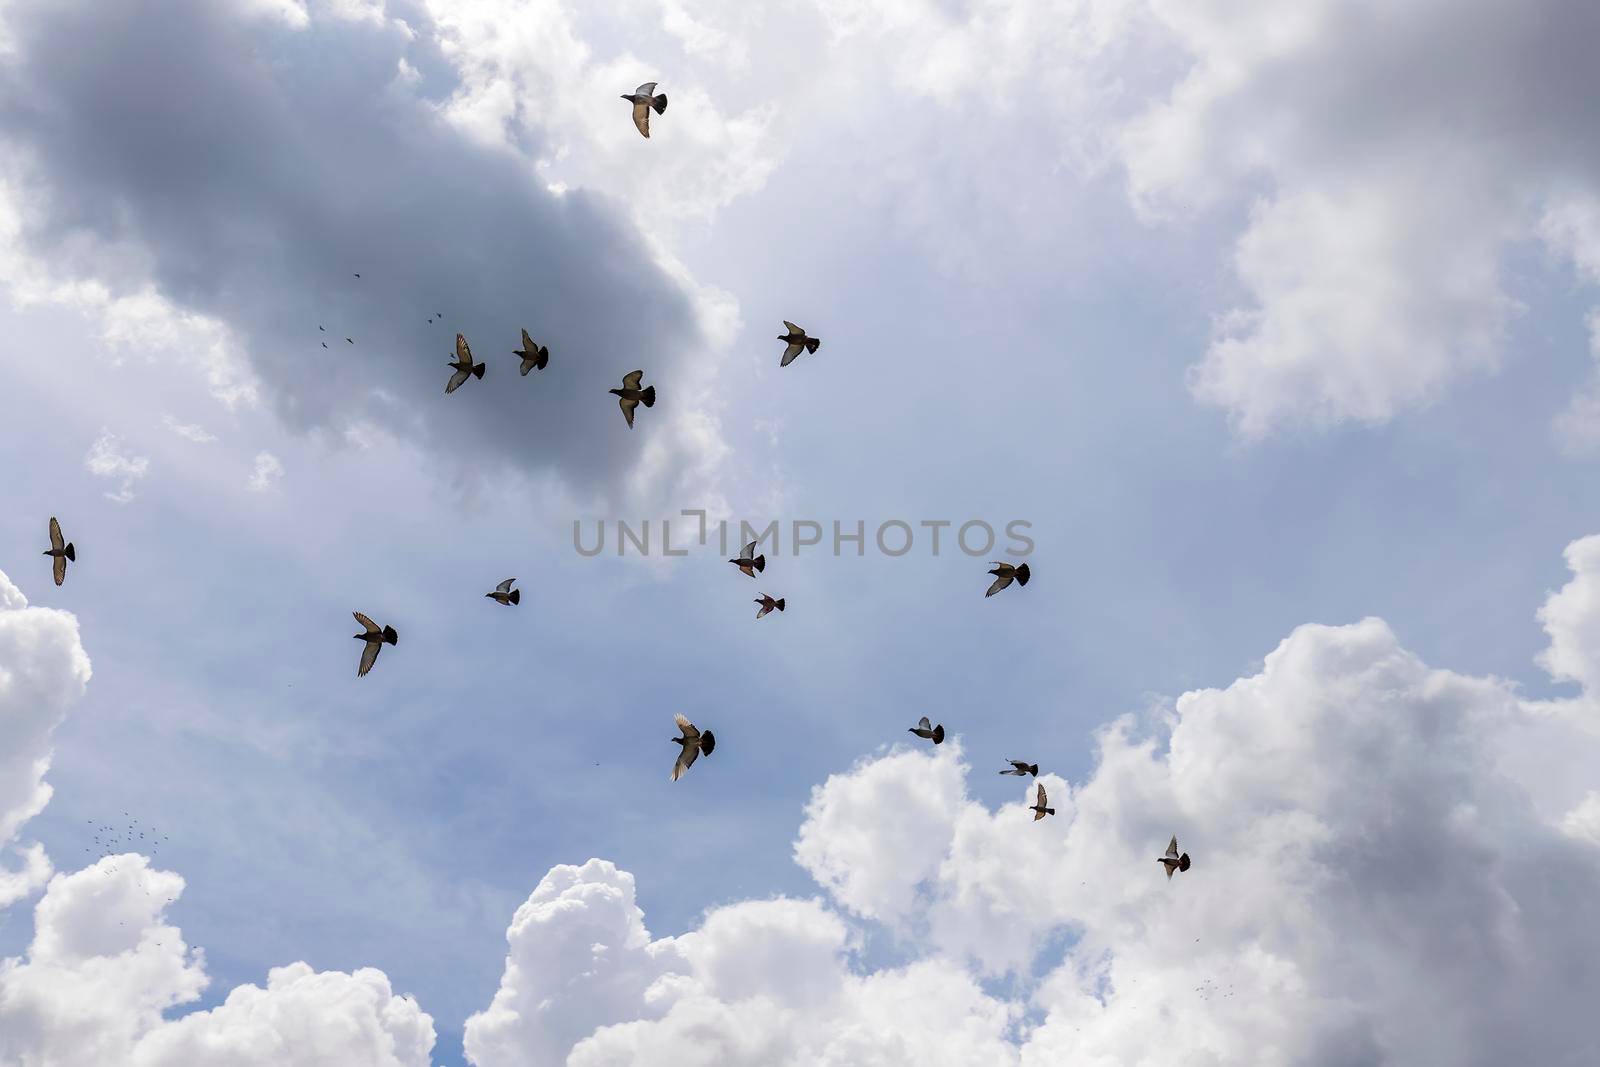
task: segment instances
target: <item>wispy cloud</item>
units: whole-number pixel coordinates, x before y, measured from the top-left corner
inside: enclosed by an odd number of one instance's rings
[[[117,481],[118,487],[115,492],[106,492],[107,498],[119,503],[127,503],[134,500],[133,483],[144,477],[148,471],[149,461],[147,457],[130,455],[123,451],[117,438],[107,430],[103,429],[100,436],[93,442],[85,459],[85,468],[94,475]]]
[[[195,443],[211,443],[219,440],[216,436],[197,424],[187,424],[179,422],[171,414],[164,414],[163,419],[163,424],[176,435]]]
[[[248,488],[256,492],[265,492],[274,488],[281,479],[283,472],[282,462],[274,455],[267,451],[262,451],[256,456],[253,473],[248,483]]]

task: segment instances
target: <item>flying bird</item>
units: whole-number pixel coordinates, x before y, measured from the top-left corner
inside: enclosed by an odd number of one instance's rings
[[[802,328],[787,320],[782,321],[788,332],[784,335],[780,335],[777,339],[787,342],[787,346],[781,358],[780,367],[786,367],[798,356],[803,349],[815,353],[821,344],[819,339],[808,336]]]
[[[72,543],[64,541],[57,518],[53,516],[49,520],[49,537],[51,548],[42,554],[52,557],[54,582],[57,587],[62,585],[66,576],[67,562],[76,560],[75,547]]]
[[[1047,807],[1048,799],[1043,783],[1038,783],[1036,804],[1030,807],[1034,814],[1034,821],[1038,821],[1047,815],[1055,815],[1055,808]]]
[[[633,103],[633,120],[640,133],[646,138],[650,137],[649,126],[650,110],[653,106],[658,114],[664,113],[668,102],[665,94],[655,94],[655,82],[641,84],[633,94],[621,94],[622,98]]]
[[[785,611],[785,598],[780,598],[775,600],[766,594],[762,595],[754,601],[762,606],[756,616],[758,620],[768,614],[775,608],[780,612]]]
[[[1175,835],[1173,835],[1164,856],[1157,859],[1165,868],[1169,882],[1175,871],[1186,871],[1190,869],[1191,863],[1189,855],[1185,852],[1180,855]]]
[[[325,332],[325,327],[321,325],[318,326],[319,331]]]
[[[758,556],[754,554],[757,542],[752,542],[744,548],[740,557],[728,560],[728,562],[736,565],[739,570],[748,576],[755,577],[757,572],[764,572],[765,560],[764,554]]]
[[[475,363],[469,346],[464,336],[458,332],[456,336],[456,346],[457,360],[446,364],[456,370],[449,380],[445,391],[447,395],[453,392],[471,376],[482,379],[487,365],[480,363]]]
[[[352,339],[348,337],[346,339],[348,343],[352,344],[353,346],[353,339]]]
[[[1008,759],[1008,762],[1012,765],[1012,769],[1000,771],[998,774],[1022,776],[1027,775],[1036,777],[1038,773],[1038,765],[1018,760]]]
[[[359,612],[353,612],[353,616],[364,628],[364,632],[352,636],[356,639],[363,640],[364,646],[358,671],[358,677],[365,676],[371,669],[383,644],[397,645],[397,633],[392,626],[386,625],[380,629],[370,618]]]
[[[518,350],[514,350],[513,354],[521,357],[520,373],[525,377],[531,369],[536,368],[542,370],[547,367],[549,355],[547,346],[537,346],[524,328],[521,332],[523,348]]]
[[[358,273],[354,273],[354,277],[358,278],[358,279],[362,276]]]
[[[908,728],[908,732],[912,732],[918,736],[927,739],[931,739],[935,745],[941,744],[945,736],[945,732],[942,724],[930,727],[930,720],[924,716],[920,718],[918,727]]]
[[[648,408],[653,407],[656,397],[656,388],[652,386],[641,389],[643,370],[636,370],[623,377],[623,389],[610,389],[610,393],[619,397],[619,405],[630,429],[633,427],[635,409],[640,402]]]
[[[494,591],[485,594],[486,597],[493,599],[498,603],[507,606],[520,604],[520,590],[510,589],[516,578],[508,578],[497,585]]]
[[[1031,576],[1028,564],[1015,565],[996,561],[995,568],[986,573],[998,576],[985,593],[986,597],[991,596],[1010,585],[1014,579],[1021,586],[1026,586]]]
[[[714,751],[715,739],[711,730],[700,731],[681,713],[675,715],[675,721],[681,733],[680,737],[670,738],[671,741],[681,746],[681,750],[672,770],[671,780],[676,781],[695,761],[698,755],[703,752],[708,756]]]
[[[328,346],[326,342],[321,342],[321,347],[326,348],[324,349],[328,348]]]

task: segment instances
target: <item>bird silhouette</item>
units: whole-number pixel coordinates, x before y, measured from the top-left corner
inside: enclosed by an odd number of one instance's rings
[[[1034,821],[1038,821],[1047,815],[1055,815],[1055,808],[1047,807],[1048,799],[1043,783],[1037,783],[1037,801],[1031,808],[1034,813]]]
[[[639,131],[645,138],[649,138],[649,117],[652,106],[659,115],[665,112],[667,105],[667,98],[665,94],[655,94],[656,81],[640,85],[633,94],[620,94],[623,99],[628,100],[633,104],[632,114],[634,122]]]
[[[1174,834],[1164,856],[1157,859],[1164,866],[1169,882],[1175,871],[1186,871],[1190,869],[1191,863],[1189,855],[1185,852],[1180,855],[1176,838]]]
[[[49,520],[49,539],[51,547],[42,554],[52,557],[54,584],[59,587],[63,584],[66,574],[68,561],[76,561],[75,544],[64,541],[57,518],[53,516]]]
[[[679,745],[681,750],[671,773],[671,780],[676,781],[695,761],[701,751],[709,757],[715,746],[715,737],[709,729],[703,732],[696,728],[682,713],[673,716],[682,736],[669,739]]]
[[[1000,774],[1022,776],[1027,775],[1036,777],[1038,773],[1038,764],[1030,764],[1020,760],[1008,759],[1008,762],[1012,764],[1012,768],[998,772]]]
[[[922,738],[932,740],[935,745],[941,744],[945,736],[943,725],[931,726],[928,717],[924,716],[920,718],[918,727],[908,728],[908,732],[912,732]]]
[[[527,332],[524,328],[521,332],[523,348],[518,350],[513,350],[513,354],[521,357],[520,373],[525,377],[531,369],[545,369],[548,364],[549,355],[547,347],[536,346]]]
[[[1014,565],[1008,563],[996,562],[995,569],[986,572],[997,576],[985,594],[986,598],[1007,587],[1015,580],[1021,586],[1026,586],[1031,576],[1028,564]]]
[[[764,572],[765,560],[764,554],[758,556],[753,554],[758,542],[750,542],[743,550],[739,557],[727,561],[733,564],[743,573],[754,578],[758,572]]]
[[[777,339],[788,343],[780,362],[780,367],[786,367],[805,349],[814,354],[820,346],[820,340],[807,335],[802,328],[787,320],[782,321],[788,332],[784,335],[780,335]]]
[[[352,339],[348,337],[346,339],[348,343],[352,344],[353,346],[353,339]]]
[[[453,392],[471,376],[482,379],[486,368],[485,364],[475,363],[469,346],[464,336],[458,332],[456,336],[456,347],[457,359],[447,364],[456,370],[448,382],[445,391],[447,395]]]
[[[397,633],[392,626],[386,625],[380,628],[370,618],[359,612],[352,612],[353,616],[364,628],[364,632],[352,636],[356,639],[363,640],[364,646],[358,670],[358,677],[364,677],[371,669],[383,644],[397,645]]]
[[[520,590],[510,589],[516,578],[508,578],[497,585],[495,590],[484,595],[503,605],[515,605],[520,603]]]
[[[619,405],[629,428],[633,428],[635,408],[642,402],[646,408],[653,407],[656,399],[656,388],[652,386],[641,389],[643,370],[636,370],[623,377],[623,389],[610,389],[610,393],[619,397]]]
[[[758,620],[771,612],[774,608],[780,612],[785,611],[785,598],[780,598],[775,600],[766,594],[763,594],[754,601],[762,606],[756,616]]]

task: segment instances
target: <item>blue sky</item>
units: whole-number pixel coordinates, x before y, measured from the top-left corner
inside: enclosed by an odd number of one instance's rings
[[[126,810],[172,835],[159,863],[188,883],[166,918],[203,952],[211,986],[173,1018],[297,960],[322,973],[376,967],[432,1015],[436,1064],[463,1064],[463,1025],[501,989],[510,917],[553,867],[601,858],[632,874],[651,935],[708,934],[707,909],[820,896],[865,939],[853,974],[923,958],[916,922],[828,884],[829,860],[795,862],[801,824],[823,825],[815,787],[872,779],[922,713],[961,736],[961,804],[1016,805],[1017,783],[993,774],[1008,756],[1033,758],[1077,789],[1113,774],[1096,734],[1122,714],[1165,752],[1179,695],[1248,679],[1296,626],[1384,619],[1398,644],[1432,668],[1512,681],[1525,702],[1574,696],[1535,663],[1554,638],[1534,614],[1571,576],[1565,546],[1600,529],[1587,424],[1562,414],[1593,385],[1589,314],[1600,274],[1592,112],[1561,42],[1597,28],[1579,4],[1548,3],[1550,28],[1497,48],[1511,15],[1429,3],[1370,50],[1379,5],[1320,3],[1250,30],[1213,6],[1071,4],[1049,17],[1026,6],[795,4],[770,13],[724,3],[633,3],[614,13],[507,3],[152,4],[103,20],[88,5],[17,2],[0,19],[21,57],[7,76],[6,280],[0,567],[32,605],[72,612],[94,677],[48,742],[51,800],[17,839],[42,842],[62,875],[85,863],[85,825]],[[571,546],[573,520],[666,518],[702,507],[749,522],[935,520],[1031,523],[1033,582],[985,601],[987,561],[918,544],[902,558],[771,551],[759,582],[740,576],[713,547],[680,559],[582,558]],[[1592,711],[1580,711],[1549,780],[1516,785],[1553,827],[1600,784],[1572,763],[1595,746]],[[1323,72],[1340,59],[1423,73],[1452,92],[1346,85]],[[717,731],[718,752],[669,784],[673,712]],[[662,396],[629,434],[605,390],[638,365]],[[397,626],[401,641],[358,681],[352,609]],[[643,141],[616,95],[652,78],[672,101]],[[59,590],[39,554],[53,513],[82,557]],[[446,354],[460,329],[489,374],[445,398]],[[0,956],[26,957],[36,924],[23,901],[0,912]],[[821,350],[779,369],[783,318],[823,338]],[[516,376],[517,328],[551,345],[549,370]],[[1039,942],[1096,936],[1091,918],[1041,919]],[[140,474],[94,473],[85,460],[104,437]],[[999,975],[1050,989],[1059,950]],[[1346,1062],[1307,1020],[1300,1062]],[[1551,830],[1574,867],[1594,876],[1593,846]],[[525,592],[513,611],[481,595],[511,574]],[[754,621],[757,593],[787,597],[788,611]],[[1376,1023],[1377,1063],[1405,1048]],[[511,1039],[479,1064],[520,1062]]]

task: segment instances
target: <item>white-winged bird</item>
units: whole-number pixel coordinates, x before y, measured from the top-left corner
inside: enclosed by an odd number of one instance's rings
[[[531,369],[545,369],[548,364],[549,355],[547,346],[537,346],[524,328],[521,332],[523,348],[518,350],[514,350],[513,354],[521,357],[520,373],[525,377]]]
[[[459,333],[456,336],[456,347],[457,359],[447,364],[455,370],[445,389],[446,394],[452,393],[471,376],[482,379],[487,365],[480,363],[475,363],[468,343],[463,335]]]
[[[75,547],[72,543],[64,541],[57,518],[53,516],[49,519],[49,537],[51,548],[42,554],[53,558],[53,576],[55,585],[59,587],[63,584],[67,568],[67,562],[76,560]]]
[[[671,774],[671,780],[676,781],[695,761],[698,755],[702,752],[708,756],[712,753],[715,746],[715,737],[709,729],[703,732],[696,728],[682,713],[675,715],[675,721],[682,736],[669,739],[682,747]]]
[[[743,573],[754,578],[758,572],[764,572],[765,560],[764,554],[758,556],[753,554],[758,542],[751,542],[743,550],[739,557],[727,561],[733,564]]]
[[[798,356],[803,349],[815,353],[820,346],[820,340],[808,336],[802,328],[787,320],[782,321],[788,332],[784,335],[780,335],[777,339],[787,342],[787,347],[781,358],[780,367],[786,367]]]
[[[363,640],[364,644],[358,671],[358,677],[365,676],[371,669],[383,644],[397,645],[397,633],[392,626],[385,625],[380,629],[370,618],[359,612],[353,612],[353,616],[364,628],[364,632],[352,636],[356,639]]]
[[[942,744],[945,734],[942,724],[931,726],[928,717],[924,716],[920,718],[918,727],[908,728],[908,732],[912,732],[920,737],[932,740],[935,745]]]
[[[1169,882],[1175,871],[1186,871],[1190,869],[1191,863],[1189,855],[1185,852],[1180,855],[1176,838],[1174,834],[1164,856],[1157,859],[1165,868]]]
[[[763,594],[755,600],[761,607],[756,617],[758,620],[771,612],[774,608],[780,612],[785,611],[785,598],[780,598],[775,600],[768,595]]]
[[[508,578],[497,585],[495,590],[484,595],[500,604],[509,606],[520,604],[520,590],[514,590],[510,587],[517,580],[513,578]]]
[[[633,94],[620,94],[623,99],[628,100],[633,104],[632,114],[634,122],[639,131],[645,138],[649,138],[649,117],[652,106],[659,115],[665,112],[668,100],[665,94],[655,94],[656,81],[640,85]]]
[[[656,397],[656,390],[654,386],[641,389],[643,370],[636,370],[623,377],[623,389],[610,389],[610,393],[619,397],[619,405],[630,429],[633,427],[635,408],[642,402],[647,408],[653,407]]]
[[[1040,782],[1037,786],[1037,796],[1036,803],[1030,808],[1034,813],[1034,821],[1038,821],[1047,815],[1055,815],[1055,809],[1047,806],[1048,800],[1044,785]]]
[[[1027,775],[1036,777],[1038,773],[1038,765],[1027,763],[1023,761],[1008,759],[1008,762],[1012,765],[1011,769],[1000,771],[999,774],[1022,776]]]
[[[997,576],[984,596],[990,596],[1007,587],[1015,580],[1021,586],[1026,586],[1031,576],[1028,564],[1014,565],[1002,562],[995,562],[995,568],[986,573]]]

